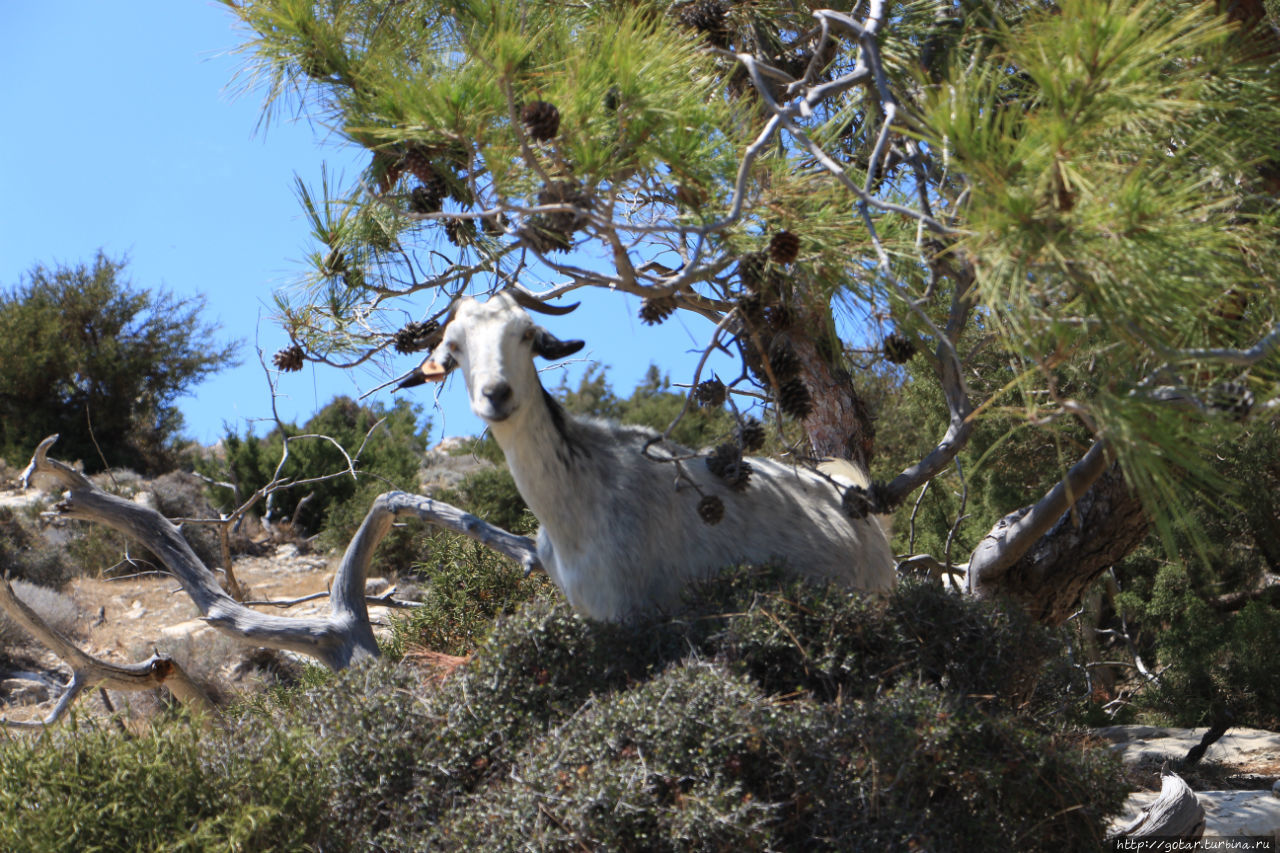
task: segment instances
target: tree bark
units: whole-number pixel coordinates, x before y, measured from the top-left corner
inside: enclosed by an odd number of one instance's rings
[[[1160,795],[1128,825],[1117,831],[1111,838],[1174,838],[1187,841],[1193,841],[1201,838],[1205,830],[1206,821],[1205,810],[1194,793],[1183,779],[1166,768],[1161,772],[1162,784]]]
[[[855,389],[850,372],[836,364],[821,340],[829,328],[830,312],[815,317],[815,311],[798,306],[800,314],[789,336],[801,365],[801,376],[811,395],[814,407],[803,423],[813,457],[849,459],[869,471],[874,449],[875,433],[869,411]]]
[[[1029,506],[1002,518],[974,553],[968,576],[970,591],[981,597],[1007,596],[1021,603],[1034,618],[1047,624],[1060,625],[1076,610],[1083,594],[1096,577],[1139,545],[1149,531],[1149,521],[1139,500],[1128,487],[1117,465],[1112,464],[1065,513],[1018,558],[999,573],[983,572],[983,549],[1003,540],[1007,531],[1020,522],[1033,510]]]

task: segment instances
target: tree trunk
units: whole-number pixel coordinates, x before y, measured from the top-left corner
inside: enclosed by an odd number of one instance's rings
[[[875,432],[867,407],[856,391],[849,372],[836,364],[826,340],[830,324],[829,309],[820,314],[806,307],[799,306],[798,319],[789,335],[801,365],[801,376],[811,395],[813,407],[803,423],[813,457],[849,459],[869,471],[874,449]]]
[[[1099,574],[1129,553],[1143,541],[1149,529],[1149,521],[1138,499],[1127,486],[1118,467],[1113,464],[1092,485],[1023,555],[998,574],[983,574],[978,556],[984,546],[976,548],[969,575],[970,591],[982,597],[1001,595],[1010,597],[1024,605],[1034,618],[1047,624],[1059,625],[1075,612],[1085,591]],[[1004,533],[1030,511],[1029,507],[1007,515],[991,530],[983,544],[1001,539]]]

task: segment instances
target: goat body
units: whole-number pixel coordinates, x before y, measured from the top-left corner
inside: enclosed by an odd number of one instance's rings
[[[767,459],[750,458],[753,472],[746,490],[735,492],[696,459],[684,463],[698,490],[677,481],[671,455],[689,455],[685,449],[656,443],[643,452],[655,434],[652,430],[569,416],[541,386],[531,355],[565,355],[581,346],[580,342],[560,342],[535,325],[510,294],[502,292],[483,304],[470,299],[460,302],[446,327],[443,342],[406,386],[441,377],[455,365],[463,370],[473,411],[487,422],[506,459],[520,493],[541,524],[537,539],[540,562],[577,612],[594,619],[617,621],[677,607],[688,582],[710,576],[728,565],[782,560],[799,577],[870,591],[886,590],[895,583],[894,562],[886,537],[875,519],[850,520],[842,511],[840,491],[816,472]],[[699,491],[721,498],[726,511],[720,524],[706,525],[697,514]]]

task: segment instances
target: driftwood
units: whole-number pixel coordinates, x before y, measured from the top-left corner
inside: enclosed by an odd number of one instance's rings
[[[1168,769],[1166,765],[1161,772],[1162,785],[1160,795],[1132,821],[1112,834],[1110,838],[1145,838],[1154,837],[1169,838],[1191,841],[1200,839],[1205,831],[1205,812],[1194,793],[1183,779]]]
[[[53,511],[60,517],[101,523],[137,540],[150,550],[176,578],[209,625],[246,643],[305,654],[333,669],[342,669],[361,659],[378,657],[379,651],[368,616],[364,591],[367,571],[375,547],[387,535],[396,517],[415,517],[471,537],[518,562],[526,573],[540,568],[533,540],[507,532],[453,506],[423,496],[391,491],[378,497],[345,552],[330,591],[330,614],[326,617],[288,617],[258,612],[232,598],[219,584],[213,572],[199,560],[173,524],[156,510],[104,493],[80,473],[47,455],[57,435],[42,440],[20,480],[25,488],[34,482],[65,490]]]
[[[87,654],[49,625],[14,594],[8,580],[0,580],[0,606],[6,614],[61,658],[72,670],[71,678],[55,706],[43,721],[15,721],[0,717],[0,724],[11,727],[38,728],[56,723],[84,690],[96,687],[121,691],[144,691],[164,686],[181,702],[207,722],[221,721],[221,717],[216,707],[202,689],[190,679],[177,663],[164,656],[154,655],[146,661],[129,665],[119,665],[99,660]]]

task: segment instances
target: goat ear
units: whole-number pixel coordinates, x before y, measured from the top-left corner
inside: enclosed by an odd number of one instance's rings
[[[397,388],[401,389],[418,386],[430,382],[442,381],[449,372],[455,367],[456,363],[452,357],[446,354],[440,362],[431,357],[425,360],[419,367],[414,370],[410,376],[399,384]]]
[[[561,341],[542,328],[538,328],[533,339],[533,353],[547,359],[554,360],[564,358],[577,352],[584,347],[585,341],[579,340]]]

